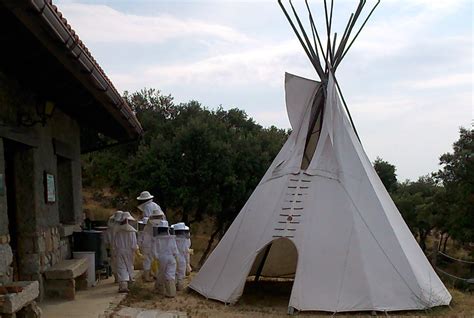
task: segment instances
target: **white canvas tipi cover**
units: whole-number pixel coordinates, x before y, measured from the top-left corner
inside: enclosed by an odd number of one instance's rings
[[[337,95],[333,77],[329,76],[321,131],[315,152],[306,170],[301,169],[313,101],[321,83],[286,74],[285,82],[287,108],[293,131],[257,187],[227,232],[189,286],[208,298],[233,304],[241,296],[247,277],[255,274],[263,258],[263,251],[272,243],[262,270],[262,276],[280,276],[295,277],[288,305],[298,310],[315,310],[335,312],[375,310],[386,311],[420,309],[449,304],[451,296],[424,255],[376,173],[357,138]]]

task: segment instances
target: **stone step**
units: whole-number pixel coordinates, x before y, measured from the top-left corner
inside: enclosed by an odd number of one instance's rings
[[[131,308],[133,307],[121,307],[118,311],[110,315],[105,314],[98,317],[103,318],[162,318],[187,318],[188,316],[186,312],[176,311],[164,311],[157,309]]]

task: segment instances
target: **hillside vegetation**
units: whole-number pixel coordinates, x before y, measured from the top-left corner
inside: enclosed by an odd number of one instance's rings
[[[199,260],[194,260],[195,266],[200,266],[239,212],[289,135],[289,131],[274,127],[264,128],[238,108],[209,110],[196,101],[182,104],[175,104],[172,97],[161,95],[157,90],[149,89],[124,96],[144,127],[145,135],[139,140],[83,155],[85,198],[91,202],[87,207],[90,213],[106,215],[117,209],[136,211],[136,196],[145,189],[154,194],[158,203],[162,206],[171,222],[183,221],[190,225],[196,241]],[[452,152],[440,155],[440,170],[415,181],[399,182],[396,177],[396,167],[379,157],[373,165],[424,252],[429,256],[440,247],[445,253],[450,246],[449,252],[464,259],[473,259],[474,220],[474,133],[472,129],[460,128],[460,139],[454,143]],[[99,136],[98,142],[110,146],[111,141]],[[472,276],[472,270],[463,269],[455,272]],[[92,202],[102,202],[106,208],[102,207]]]

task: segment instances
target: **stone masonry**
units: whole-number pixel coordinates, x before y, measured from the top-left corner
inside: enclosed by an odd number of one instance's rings
[[[41,294],[43,294],[44,285],[43,278],[41,274],[46,270],[60,261],[69,257],[69,245],[67,240],[61,239],[58,227],[51,227],[27,235],[23,237],[24,248],[22,251],[21,259],[23,259],[21,270],[21,277],[25,280],[38,280],[40,283]]]
[[[13,279],[13,269],[11,265],[12,264],[13,256],[11,248],[9,244],[10,240],[9,233],[5,235],[0,235],[0,285],[5,284],[11,283]]]

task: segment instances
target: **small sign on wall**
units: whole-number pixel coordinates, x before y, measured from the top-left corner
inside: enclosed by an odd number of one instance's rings
[[[5,182],[4,178],[5,179],[3,174],[0,174],[0,194],[1,196],[5,195]]]
[[[55,203],[56,201],[56,194],[55,179],[54,175],[47,172],[45,172],[44,175],[45,195],[45,199],[46,203]]]

